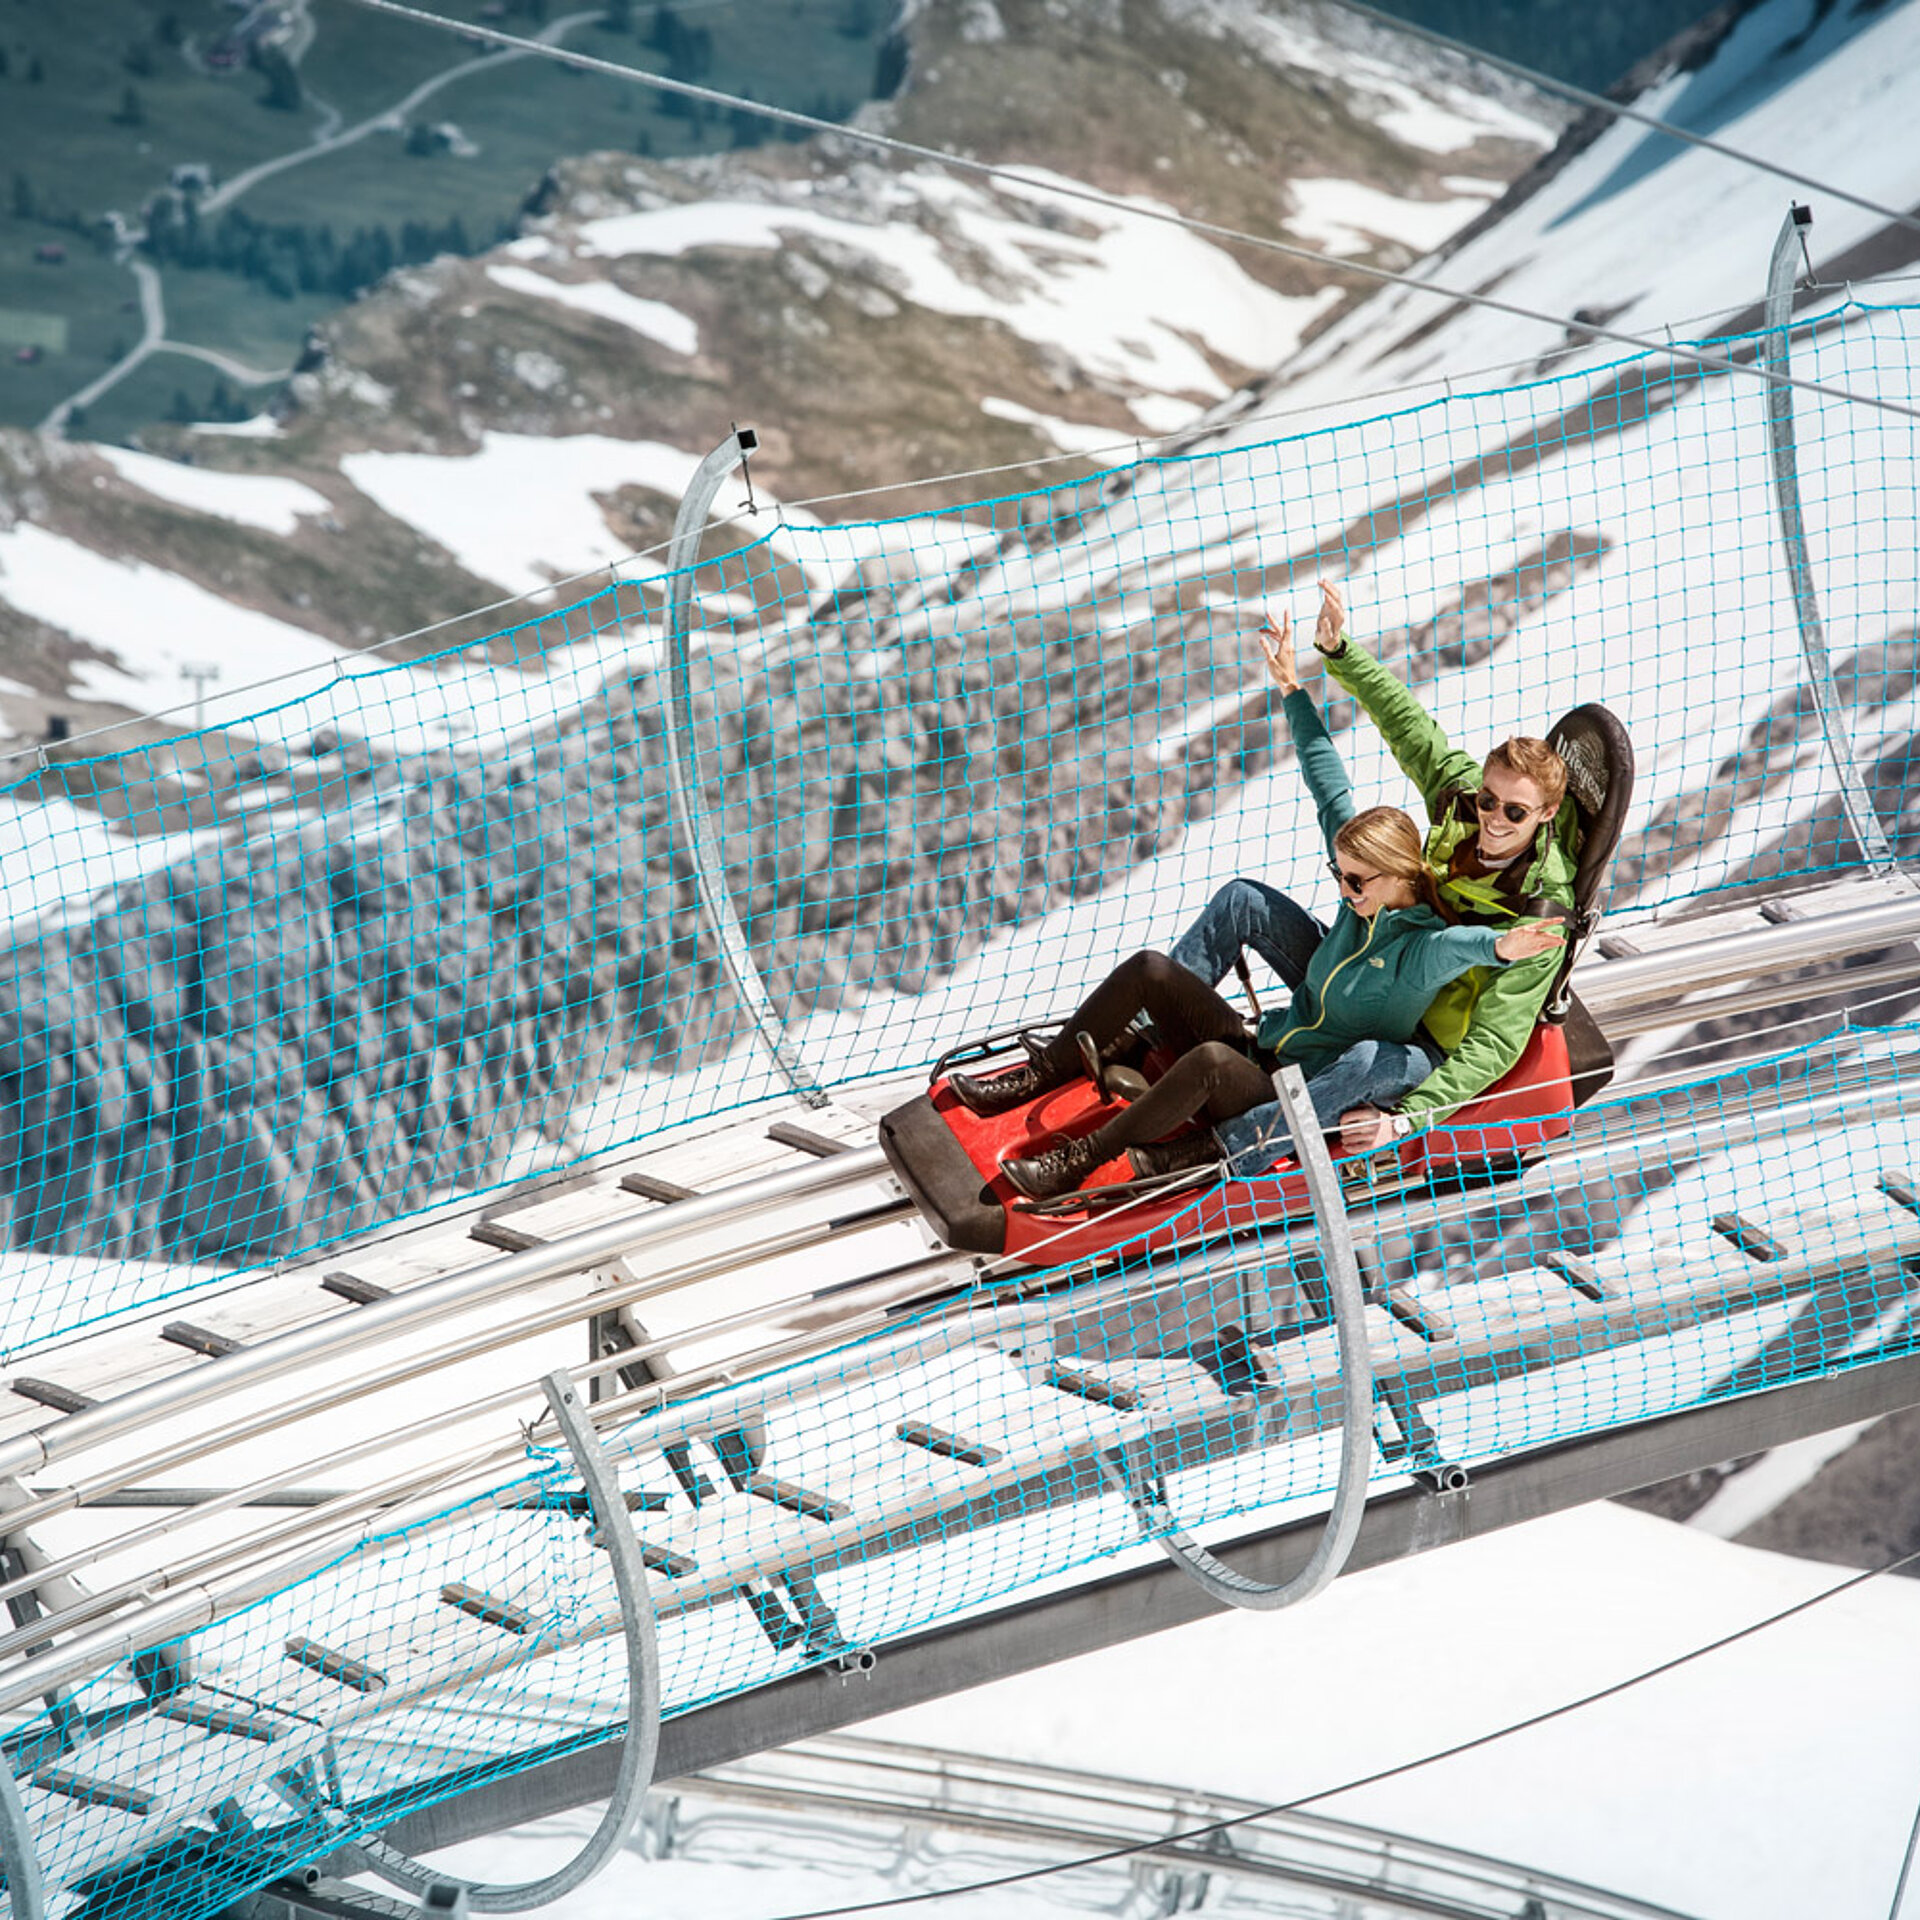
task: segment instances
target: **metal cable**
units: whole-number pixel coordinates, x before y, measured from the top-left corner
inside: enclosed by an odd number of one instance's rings
[[[1424,42],[1455,53],[1614,118],[1624,120],[1813,191],[1845,202],[1920,234],[1920,219],[1832,184],[1697,133],[1651,113],[1575,85],[1358,0],[1342,0],[1346,10]]]
[[[1576,337],[1604,338],[1708,372],[1745,374],[1774,386],[1786,386],[1920,421],[1920,406],[1838,388],[1608,326],[1503,301],[1485,293],[1450,289],[1421,276],[1354,261],[1334,261],[1321,251],[1074,184],[1037,179],[1015,167],[976,160],[959,153],[761,103],[721,91],[439,15],[392,0],[350,0],[363,8],[529,52],[572,66],[861,143],[1015,187],[1025,195],[1049,195],[1314,264],[1545,325]]]
[[[1855,1574],[1816,1594],[1605,1687],[1442,1748],[1292,1799],[1139,1842],[963,1885],[776,1916],[778,1920],[832,1920],[999,1889],[1132,1857],[1147,1851],[1207,1839],[1245,1825],[1383,1783],[1466,1754],[1613,1698],[1816,1608],[1860,1586],[1920,1560],[1920,1548]]]
[[[1527,309],[1480,294],[1450,291],[1414,276],[1352,262],[1333,262],[1317,251],[1181,215],[1174,210],[1135,205],[1096,190],[1034,180],[1017,170],[771,105],[399,4],[397,0],[350,0],[355,5],[494,42],[500,45],[704,101],[740,108],[771,119],[897,151],[992,178],[1005,178],[1027,191],[1043,191],[1311,261],[1578,332],[1687,360],[1712,371],[1745,372],[1760,378],[1920,419],[1920,410],[1870,396],[1703,355],[1673,343]],[[1168,433],[1130,436],[1106,447],[981,467],[819,496],[786,504],[798,510],[914,488],[990,477],[1187,439],[1198,423]],[[666,551],[671,542],[662,542],[539,588],[501,599],[356,650],[357,658],[377,657],[406,642],[532,599]],[[1561,89],[1602,108],[1794,180],[1811,191],[1827,192],[1920,231],[1920,221],[1699,137],[1652,117],[1574,88]],[[179,717],[198,704],[189,700],[69,735],[66,744],[76,744],[143,723]],[[1396,22],[1407,32],[1459,50],[1548,87],[1562,84],[1405,22]],[[225,698],[315,676],[318,668],[288,670],[228,689]],[[1232,424],[1245,425],[1321,411],[1329,402],[1244,416]],[[1370,390],[1363,399],[1380,399],[1445,384],[1437,377]],[[1530,355],[1449,376],[1466,380],[1508,370],[1537,357]],[[0,752],[0,764],[37,757],[40,749],[31,747]],[[1707,315],[1663,323],[1670,329],[1744,310],[1738,306]],[[1358,5],[1355,10],[1384,20],[1374,9]],[[715,524],[737,525],[739,515]]]

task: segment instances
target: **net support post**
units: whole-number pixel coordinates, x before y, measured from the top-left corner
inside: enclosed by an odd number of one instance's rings
[[[44,1892],[32,1835],[19,1787],[10,1764],[0,1755],[0,1868],[4,1868],[9,1920],[45,1920]]]
[[[666,762],[671,798],[683,843],[691,857],[701,910],[716,939],[725,971],[790,1090],[808,1106],[824,1106],[827,1097],[793,1041],[762,980],[728,891],[721,852],[702,803],[695,761],[691,645],[693,571],[708,515],[721,484],[758,444],[752,429],[735,429],[700,462],[680,503],[669,547],[667,616],[668,698],[665,706]]]
[[[1819,718],[1826,752],[1839,784],[1839,796],[1850,830],[1870,866],[1891,870],[1896,860],[1854,757],[1852,740],[1845,723],[1823,627],[1807,545],[1798,476],[1793,387],[1787,381],[1791,351],[1790,326],[1797,263],[1802,257],[1812,214],[1808,206],[1793,204],[1777,235],[1771,254],[1758,358],[1763,371],[1776,376],[1767,382],[1768,440],[1781,542],[1810,693]]]
[[[510,1885],[471,1882],[428,1868],[375,1836],[354,1841],[350,1847],[369,1871],[423,1900],[422,1912],[519,1913],[550,1904],[595,1875],[621,1846],[637,1820],[657,1762],[660,1722],[660,1677],[654,1610],[641,1548],[616,1477],[570,1374],[557,1370],[542,1381],[543,1390],[583,1481],[591,1509],[595,1539],[607,1549],[619,1600],[627,1654],[629,1694],[626,1722],[613,1788],[595,1832],[567,1863],[541,1880]]]
[[[1366,1331],[1363,1281],[1350,1218],[1301,1070],[1289,1065],[1276,1076],[1276,1090],[1311,1197],[1334,1314],[1341,1359],[1342,1407],[1340,1462],[1333,1505],[1312,1555],[1293,1580],[1263,1584],[1237,1572],[1179,1529],[1167,1508],[1157,1480],[1145,1489],[1138,1485],[1123,1449],[1103,1449],[1097,1457],[1100,1470],[1126,1498],[1141,1529],[1175,1565],[1221,1605],[1252,1611],[1277,1611],[1315,1596],[1339,1576],[1362,1527],[1374,1455],[1372,1359]]]

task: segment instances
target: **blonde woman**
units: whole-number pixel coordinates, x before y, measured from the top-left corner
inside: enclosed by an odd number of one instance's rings
[[[1328,844],[1341,898],[1335,921],[1314,950],[1289,1005],[1266,1013],[1251,1038],[1239,1014],[1206,983],[1163,954],[1143,951],[1120,965],[1085,999],[1057,1038],[1023,1066],[993,1077],[951,1076],[954,1094],[977,1113],[1000,1113],[1068,1080],[1124,1045],[1142,1013],[1180,1057],[1144,1095],[1098,1131],[1032,1158],[1006,1161],[1006,1177],[1029,1198],[1050,1199],[1071,1190],[1105,1162],[1127,1151],[1136,1177],[1166,1174],[1225,1156],[1236,1174],[1255,1175],[1292,1149],[1270,1077],[1284,1065],[1299,1065],[1323,1127],[1370,1133],[1367,1121],[1429,1076],[1442,1055],[1420,1022],[1438,990],[1475,967],[1504,967],[1559,946],[1563,930],[1553,921],[1498,928],[1449,925],[1423,857],[1422,835],[1408,814],[1387,806],[1355,812],[1345,770],[1314,702],[1294,677],[1290,618],[1261,632],[1269,664],[1286,693],[1284,711]],[[1194,1119],[1211,1135],[1154,1145]]]

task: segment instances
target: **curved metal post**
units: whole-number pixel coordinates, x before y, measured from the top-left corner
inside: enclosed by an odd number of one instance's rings
[[[485,1913],[525,1911],[548,1904],[592,1877],[621,1845],[637,1817],[656,1765],[660,1722],[660,1696],[654,1613],[641,1549],[616,1478],[569,1374],[557,1370],[541,1383],[586,1487],[598,1536],[607,1548],[619,1597],[627,1647],[629,1690],[628,1722],[612,1793],[595,1831],[569,1863],[539,1881],[502,1886],[471,1882],[427,1868],[374,1836],[351,1844],[371,1872],[417,1896],[437,1887],[463,1891],[472,1910]]]
[[[1164,1505],[1135,1486],[1123,1454],[1104,1450],[1097,1461],[1102,1471],[1127,1498],[1140,1525],[1171,1561],[1222,1605],[1271,1612],[1318,1595],[1343,1569],[1360,1529],[1373,1462],[1373,1370],[1364,1321],[1364,1290],[1349,1217],[1300,1069],[1287,1066],[1276,1077],[1276,1087],[1312,1201],[1333,1307],[1342,1365],[1342,1423],[1340,1464],[1332,1510],[1309,1562],[1290,1582],[1265,1584],[1239,1574],[1173,1524]]]
[[[1781,377],[1768,384],[1768,434],[1780,531],[1809,687],[1819,717],[1827,754],[1839,783],[1840,800],[1850,828],[1867,862],[1890,869],[1896,861],[1854,757],[1852,743],[1841,710],[1825,640],[1806,542],[1798,478],[1792,387]],[[1776,238],[1770,260],[1764,319],[1758,357],[1763,370],[1783,376],[1789,371],[1791,310],[1796,266],[1811,219],[1808,207],[1793,205]]]
[[[724,863],[704,811],[693,756],[693,714],[690,638],[693,569],[709,512],[720,485],[757,442],[751,431],[737,430],[702,460],[678,508],[668,556],[669,590],[667,610],[669,686],[665,712],[666,762],[673,808],[692,859],[701,906],[717,940],[726,973],[792,1091],[810,1106],[825,1105],[826,1095],[792,1043],[761,978],[726,887]]]
[[[10,1920],[44,1920],[45,1910],[43,1888],[32,1836],[19,1788],[10,1766],[0,1757],[0,1864],[5,1870]]]

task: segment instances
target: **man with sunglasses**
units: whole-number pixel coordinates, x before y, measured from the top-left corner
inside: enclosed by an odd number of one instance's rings
[[[1506,926],[1523,919],[1571,918],[1574,911],[1574,810],[1565,803],[1566,769],[1545,741],[1518,736],[1494,748],[1483,765],[1452,745],[1401,680],[1351,640],[1340,590],[1324,581],[1314,641],[1334,682],[1353,697],[1382,734],[1401,769],[1419,789],[1430,817],[1424,857],[1446,907],[1467,923]],[[1359,1108],[1342,1120],[1342,1148],[1365,1153],[1448,1117],[1500,1079],[1521,1057],[1557,977],[1562,957],[1557,949],[1507,967],[1476,970],[1439,991],[1422,1023],[1436,1060],[1435,1069],[1388,1112]],[[1244,945],[1260,953],[1290,987],[1296,987],[1323,929],[1289,897],[1261,882],[1237,879],[1221,890],[1175,948],[1172,957],[1203,979],[1218,983]]]

